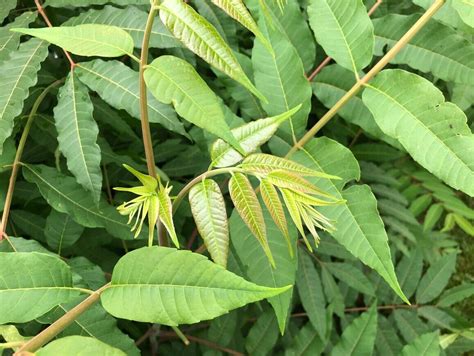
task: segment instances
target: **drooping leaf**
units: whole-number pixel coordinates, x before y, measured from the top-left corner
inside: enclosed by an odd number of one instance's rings
[[[129,114],[137,119],[140,119],[139,102],[139,74],[119,61],[104,61],[97,59],[89,62],[82,62],[76,66],[75,71],[81,81],[85,84],[92,90],[97,92],[102,99],[115,108],[126,110]],[[148,107],[149,121],[152,123],[159,123],[168,129],[183,135],[186,135],[183,125],[178,119],[175,112],[171,106],[158,102],[150,93],[148,96]]]
[[[377,328],[377,311],[375,303],[370,309],[352,321],[344,330],[340,340],[334,347],[331,352],[331,356],[356,355],[372,355],[374,347]]]
[[[265,355],[272,351],[278,339],[279,330],[276,316],[269,308],[260,315],[255,323],[250,329],[248,334],[245,339],[245,348],[249,355]]]
[[[334,262],[330,263],[326,263],[325,266],[336,278],[342,281],[351,287],[365,294],[371,295],[375,295],[374,288],[370,281],[361,271],[350,264],[342,262]]]
[[[286,285],[295,283],[297,267],[297,255],[291,257],[283,235],[273,221],[270,215],[265,208],[263,208],[265,225],[267,230],[268,242],[275,261],[276,268],[274,268],[264,253],[262,246],[255,238],[252,232],[239,216],[238,212],[234,210],[229,221],[231,242],[236,252],[236,256],[245,268],[245,274],[248,279],[255,283],[276,288]],[[292,296],[292,289],[273,297],[268,300],[272,306],[277,317],[280,333],[284,332]],[[296,231],[292,225],[288,226],[293,246],[296,246]]]
[[[267,240],[266,227],[261,207],[255,192],[248,178],[243,173],[234,173],[229,181],[229,193],[236,209],[242,219],[254,235],[261,245],[271,264],[275,267],[275,263]]]
[[[209,252],[213,260],[218,264],[226,268],[229,245],[229,235],[226,208],[224,198],[218,184],[214,180],[206,179],[199,183],[193,186],[189,193],[189,199],[191,210],[199,232],[204,241]]]
[[[41,193],[48,203],[58,212],[65,213],[71,216],[75,222],[86,227],[103,227],[113,236],[123,239],[132,239],[133,235],[130,231],[126,218],[120,215],[115,208],[109,205],[103,200],[99,201],[98,208],[90,195],[80,186],[76,182],[74,178],[59,173],[56,169],[42,165],[23,165],[23,175],[28,182],[36,184]]]
[[[440,354],[439,337],[438,331],[430,333],[424,334],[419,337],[415,339],[409,344],[405,345],[400,355],[403,356],[434,356]]]
[[[60,47],[67,51],[78,55],[85,56],[117,57],[124,55],[129,55],[133,56],[133,51],[134,45],[132,37],[125,31],[117,27],[113,26],[97,24],[84,24],[75,26],[51,27],[30,29],[26,28],[21,28],[11,29],[13,31],[32,36],[47,41]]]
[[[0,28],[0,62],[6,59],[12,51],[17,50],[20,40],[21,34],[10,31],[11,28],[20,27],[24,27],[35,21],[36,17],[36,12],[26,11],[19,16],[11,23],[5,26]]]
[[[474,192],[474,136],[466,123],[466,115],[453,104],[445,102],[443,95],[434,85],[425,79],[414,74],[396,69],[382,71],[367,87],[363,93],[363,100],[372,112],[377,123],[384,133],[398,140],[416,161],[432,173],[453,187],[461,190],[472,196]],[[420,136],[424,138],[424,145],[419,145]]]
[[[456,253],[452,253],[444,256],[434,263],[426,272],[422,278],[416,292],[416,299],[418,303],[425,304],[436,298],[445,288],[455,270],[456,260]]]
[[[420,31],[397,55],[391,62],[395,64],[406,64],[415,69],[425,72],[430,72],[441,79],[474,85],[474,45],[452,29],[434,21],[430,21]],[[418,15],[407,16],[395,14],[391,14],[374,20],[376,44],[375,55],[382,55],[385,48],[391,48],[412,26],[419,19]]]
[[[149,247],[135,250],[122,257],[115,267],[112,275],[111,286],[104,291],[101,297],[104,308],[111,314],[117,317],[145,322],[152,322],[167,325],[189,324],[217,317],[231,310],[252,302],[277,295],[287,290],[289,286],[278,288],[263,287],[246,281],[240,277],[211,262],[204,256],[187,251],[161,247]]]
[[[320,339],[324,339],[326,335],[326,303],[320,276],[313,263],[310,256],[301,248],[298,251],[299,256],[298,257],[299,260],[296,285],[303,307],[306,312],[315,332],[318,334]]]
[[[58,132],[58,136],[59,148],[66,158],[69,170],[74,174],[78,183],[91,193],[95,201],[99,201],[102,187],[102,174],[100,165],[101,159],[100,148],[96,142],[99,130],[96,122],[93,117],[93,106],[89,96],[87,88],[76,77],[72,71],[68,76],[64,86],[59,90],[58,103],[54,110],[55,125]]]
[[[225,11],[214,4],[210,1],[202,0],[194,0],[193,4],[195,7],[197,12],[214,26],[215,28],[225,41],[231,48],[237,48],[237,44],[238,40],[237,35],[237,30],[238,26],[236,22],[231,19]],[[240,63],[239,55],[235,52],[234,53]],[[228,78],[225,74],[216,70],[216,71]],[[229,78],[228,80],[237,84],[234,80]],[[247,89],[244,90],[248,93]]]
[[[147,13],[133,6],[128,6],[125,8],[117,8],[106,4],[102,9],[91,9],[76,16],[63,23],[63,26],[74,26],[82,24],[99,24],[115,26],[120,28],[129,33],[133,39],[135,47],[141,48],[147,20]],[[169,32],[158,17],[156,17],[152,26],[149,47],[166,48],[179,47],[180,44]]]
[[[40,316],[55,306],[78,295],[78,291],[73,289],[71,272],[65,262],[54,256],[33,252],[23,252],[5,253],[1,252],[0,257],[0,294],[2,302],[0,306],[0,323],[4,324],[9,322],[20,323],[27,322]]]
[[[58,339],[50,343],[38,350],[35,354],[39,356],[53,356],[61,354],[74,355],[78,355],[82,354],[87,355],[91,355],[124,356],[126,355],[126,353],[92,337],[78,336],[70,336]]]
[[[2,79],[2,83],[0,91],[0,153],[2,153],[2,148],[5,141],[11,134],[13,129],[13,121],[21,112],[23,108],[23,103],[29,94],[29,89],[35,85],[37,81],[37,72],[39,71],[41,63],[47,56],[47,44],[43,41],[32,39],[21,44],[18,50],[11,53],[7,60],[0,63],[0,76]]]
[[[233,147],[240,150],[239,144],[236,139],[232,134],[224,118],[224,114],[217,96],[212,91],[196,71],[191,64],[179,58],[172,56],[161,56],[153,61],[146,69],[144,75],[147,86],[155,97],[161,102],[168,104],[172,104],[179,115],[188,121],[208,131],[232,144]]]
[[[75,222],[69,215],[57,212],[57,211],[53,209],[46,220],[46,225],[44,231],[48,245],[60,255],[63,248],[71,247],[80,237],[84,230],[83,226]]]
[[[232,51],[214,27],[210,24],[190,6],[181,0],[165,0],[160,5],[160,18],[174,36],[182,42],[192,51],[209,63],[235,80],[243,85],[264,102],[266,98],[258,91],[244,72]]]
[[[268,101],[267,103],[262,103],[264,110],[270,115],[277,115],[280,113],[288,111],[298,105],[301,105],[301,109],[290,116],[290,120],[282,125],[280,131],[287,142],[292,142],[304,132],[311,104],[311,87],[304,74],[303,64],[296,50],[291,43],[276,27],[272,28],[263,15],[258,22],[264,33],[268,38],[273,51],[271,51],[260,41],[255,41],[252,53],[252,61],[254,69],[254,75],[257,88],[266,94]]]
[[[308,9],[309,22],[315,34],[317,42],[322,46],[326,53],[336,61],[340,65],[356,73],[368,65],[372,58],[374,43],[373,26],[362,1],[358,0],[349,0],[345,1],[331,0],[311,0]]]
[[[304,150],[294,154],[290,158],[312,169],[343,178],[339,180],[331,180],[315,178],[310,179],[316,186],[335,197],[346,200],[346,203],[321,208],[321,212],[327,217],[334,220],[335,229],[331,234],[336,240],[364,263],[377,271],[403,300],[407,301],[400,288],[391,260],[387,237],[383,223],[377,211],[377,202],[368,186],[353,186],[344,190],[344,185],[350,180],[359,178],[360,171],[356,161],[348,149],[337,143],[326,138],[312,139],[306,146]]]
[[[257,150],[260,146],[271,138],[278,128],[279,125],[290,117],[299,110],[301,106],[297,106],[288,111],[273,117],[271,117],[254,121],[232,130],[231,131],[233,135],[239,143],[246,155],[247,155]],[[227,143],[222,140],[218,140],[212,145],[211,152],[211,157],[213,166],[218,167],[225,167],[233,165],[241,161],[244,157]]]

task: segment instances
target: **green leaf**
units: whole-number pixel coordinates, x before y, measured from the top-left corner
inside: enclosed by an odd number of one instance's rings
[[[302,327],[293,339],[293,343],[290,347],[285,350],[285,356],[304,356],[319,355],[323,353],[325,346],[324,342],[320,338],[318,333],[310,322]]]
[[[96,122],[93,117],[93,106],[88,93],[86,86],[79,81],[75,76],[71,71],[64,85],[59,92],[58,103],[54,110],[55,125],[58,132],[59,149],[63,153],[67,160],[68,169],[74,174],[78,183],[82,185],[87,191],[91,192],[95,201],[99,201],[102,187],[101,156],[100,148],[97,143],[97,138],[99,130]]]
[[[192,187],[189,193],[189,199],[191,210],[199,232],[205,243],[206,247],[215,263],[219,264],[225,268],[227,263],[229,244],[229,234],[225,201],[218,184],[214,180],[206,179]]]
[[[420,320],[415,311],[409,310],[398,309],[393,311],[393,315],[397,326],[401,334],[406,342],[408,343],[412,341],[424,333],[428,332],[430,329],[427,325]]]
[[[0,153],[2,153],[3,144],[8,137],[12,134],[14,123],[14,119],[22,112],[24,100],[29,96],[29,89],[35,85],[37,81],[37,72],[39,71],[41,63],[46,57],[48,53],[47,46],[45,42],[35,39],[22,43],[17,51],[12,52],[8,59],[0,63],[0,76],[2,79],[2,83],[0,91]]]
[[[116,57],[124,55],[133,56],[133,51],[134,45],[132,37],[125,31],[117,27],[113,26],[94,24],[83,24],[75,26],[51,27],[30,29],[26,28],[16,28],[11,30],[13,31],[32,36],[49,42],[62,48],[67,51],[77,55],[84,56]]]
[[[83,7],[93,5],[103,5],[107,3],[113,3],[120,6],[129,5],[145,5],[149,4],[149,0],[73,0],[75,1],[67,0],[46,0],[45,6],[58,7],[70,7],[68,6],[77,7]]]
[[[256,120],[231,130],[232,134],[236,139],[238,141],[246,156],[247,155],[257,150],[260,146],[271,138],[278,128],[281,123],[286,120],[299,110],[301,106],[298,106],[288,111],[273,117]],[[211,151],[212,165],[216,167],[224,167],[231,166],[241,161],[244,157],[227,143],[221,140],[216,140],[212,146]]]
[[[311,105],[311,87],[304,74],[303,64],[296,50],[291,43],[276,27],[272,28],[263,15],[258,23],[268,38],[273,51],[271,51],[260,41],[255,41],[252,53],[252,60],[255,80],[257,88],[267,96],[268,102],[262,104],[264,110],[270,115],[276,115],[287,111],[301,104],[301,109],[293,114],[288,122],[282,125],[280,131],[287,142],[293,142],[295,138],[303,134],[306,127],[307,120]]]
[[[235,255],[245,268],[247,278],[253,282],[275,288],[295,283],[297,266],[297,256],[291,258],[287,245],[282,234],[278,228],[274,223],[268,211],[264,208],[264,218],[268,239],[268,243],[274,257],[276,268],[274,268],[263,252],[261,244],[256,240],[252,232],[239,216],[238,212],[235,209],[229,221],[231,242],[236,252]],[[290,306],[292,295],[292,289],[273,297],[268,300],[272,306],[277,317],[280,333],[284,332]],[[295,246],[297,235],[293,226],[289,226],[289,236],[291,237],[293,246]]]
[[[474,1],[472,0],[452,0],[452,6],[459,14],[463,22],[467,24],[468,26],[473,27],[474,27]]]
[[[279,288],[262,287],[246,281],[240,277],[211,262],[205,257],[191,252],[162,247],[148,247],[132,251],[120,259],[114,269],[110,287],[105,290],[101,296],[102,304],[108,312],[116,317],[145,322],[150,322],[173,326],[180,324],[188,324],[215,318],[231,310],[256,301],[274,296],[288,290],[290,286]]]
[[[324,339],[326,335],[326,303],[320,276],[319,275],[310,256],[300,247],[298,250],[298,257],[299,261],[298,266],[298,270],[296,284],[303,307],[306,312],[311,323],[314,328],[314,332],[318,334],[321,339]]]
[[[81,81],[85,84],[92,90],[97,92],[101,98],[114,108],[126,110],[131,116],[140,119],[139,102],[139,74],[119,61],[104,61],[97,59],[92,61],[80,63],[75,67],[75,71]],[[176,114],[171,106],[158,102],[150,93],[148,96],[148,107],[149,121],[152,123],[158,123],[170,130],[186,136],[186,133],[181,122],[177,118]]]
[[[0,24],[6,18],[11,10],[15,8],[17,4],[17,0],[4,0],[1,8],[0,9]]]
[[[415,250],[409,255],[404,255],[400,261],[397,265],[396,271],[399,278],[401,288],[407,298],[410,298],[415,292],[421,278],[422,273],[423,269],[423,258],[422,254],[419,250]],[[394,297],[394,303],[399,300],[397,297]]]
[[[397,333],[395,328],[391,322],[381,314],[378,314],[378,320],[376,342],[376,349],[378,354],[386,356],[399,356],[400,352],[402,348],[402,344]]]
[[[311,0],[308,9],[309,22],[315,34],[317,42],[322,46],[326,53],[336,61],[340,65],[352,71],[357,74],[358,72],[369,64],[372,58],[374,44],[373,27],[372,23],[361,0],[349,0],[345,1],[331,0]]]
[[[158,198],[159,204],[158,215],[160,220],[165,227],[173,242],[175,246],[179,248],[179,242],[176,233],[173,220],[172,203],[170,198],[169,193],[172,187],[165,187],[161,186],[158,190]]]
[[[11,28],[28,26],[31,23],[35,21],[37,15],[36,12],[26,11],[19,16],[15,18],[13,22],[5,26],[0,28],[0,61],[5,60],[9,56],[11,52],[17,50],[20,40],[21,35],[10,31]]]
[[[141,48],[147,20],[147,13],[135,7],[131,6],[124,8],[117,8],[106,4],[102,9],[92,9],[68,20],[61,26],[74,26],[84,24],[99,24],[115,26],[129,33],[133,40],[136,48]],[[157,16],[152,25],[149,47],[168,48],[179,47],[180,43],[172,36]]]
[[[467,234],[471,236],[474,236],[474,225],[462,216],[455,214],[454,217],[454,219],[457,225]]]
[[[15,252],[13,253],[0,253],[0,294],[2,302],[0,306],[0,324],[12,323],[24,323],[41,316],[55,306],[77,296],[78,292],[73,288],[71,272],[65,262],[54,256],[33,252]]]
[[[439,331],[430,333],[424,334],[419,337],[415,339],[409,344],[405,345],[401,352],[401,356],[434,356],[440,354],[439,339]]]
[[[431,205],[426,214],[424,219],[423,226],[423,230],[425,231],[429,231],[433,229],[440,219],[444,211],[444,208],[442,204],[438,203],[439,204],[435,204]]]
[[[326,263],[325,266],[336,278],[345,283],[352,288],[366,294],[373,296],[375,295],[374,287],[370,281],[361,271],[350,264],[342,262],[334,262],[330,263]]]
[[[63,354],[74,356],[75,355],[96,355],[119,356],[125,356],[126,354],[122,351],[96,339],[91,337],[79,336],[70,336],[55,340],[37,351],[34,355],[43,356],[53,356]]]
[[[42,195],[48,203],[58,212],[65,213],[71,216],[75,222],[86,227],[103,227],[113,236],[123,239],[133,239],[133,236],[127,224],[127,219],[119,214],[114,207],[110,206],[103,200],[99,201],[98,208],[90,195],[80,186],[76,182],[74,178],[59,173],[56,169],[42,165],[23,165],[23,175],[28,182],[36,184]]]
[[[48,245],[60,255],[63,248],[71,247],[80,237],[84,231],[84,227],[72,220],[72,219],[69,215],[57,212],[56,210],[52,210],[46,220],[46,225],[44,231]]]
[[[474,84],[474,45],[454,30],[435,21],[429,21],[420,31],[397,55],[391,62],[395,64],[406,64],[415,69],[424,72],[430,72],[435,76],[446,81],[452,81],[460,83]],[[412,26],[418,20],[419,15],[406,16],[395,14],[391,14],[374,20],[376,44],[375,55],[382,55],[396,43]]]
[[[245,339],[245,348],[249,355],[268,355],[273,349],[278,339],[279,330],[276,316],[270,309],[261,314],[250,329],[248,334]]]
[[[309,168],[343,178],[338,181],[316,178],[309,180],[317,186],[335,197],[346,201],[345,203],[321,208],[321,212],[330,219],[334,220],[335,231],[331,233],[335,239],[356,257],[360,259],[363,263],[376,270],[403,300],[407,301],[401,290],[396,277],[391,259],[387,236],[381,219],[377,210],[377,202],[369,187],[364,185],[355,185],[344,190],[345,184],[351,180],[359,178],[360,172],[357,162],[349,150],[343,146],[327,138],[312,139],[306,146],[304,150],[295,154],[290,158]]]
[[[398,140],[418,163],[453,187],[461,190],[470,195],[474,195],[474,137],[466,123],[466,115],[453,104],[445,102],[442,92],[427,80],[414,74],[399,70],[384,70],[367,86],[363,93],[363,100],[372,112],[377,123],[384,133]],[[424,145],[419,145],[420,137],[423,137]]]
[[[244,222],[248,227],[261,245],[271,264],[275,267],[275,263],[267,240],[266,227],[262,210],[255,192],[250,182],[246,176],[240,173],[234,173],[229,181],[229,192],[233,203],[237,211]]]
[[[416,301],[420,304],[425,304],[432,301],[434,299],[444,290],[455,270],[457,254],[451,253],[442,257],[432,265],[431,265],[422,278],[416,292]]]
[[[441,296],[439,301],[436,305],[443,307],[447,307],[457,303],[461,301],[471,297],[474,293],[474,283],[465,283],[449,289],[444,292]]]
[[[179,58],[172,56],[161,56],[148,65],[145,71],[144,76],[147,86],[155,97],[161,102],[168,104],[172,104],[179,115],[188,121],[202,128],[227,141],[234,147],[241,151],[239,144],[236,139],[232,134],[225,120],[219,99],[195,70],[191,64]]]
[[[181,0],[165,0],[160,5],[160,18],[174,36],[186,45],[189,49],[202,58],[207,62],[244,86],[256,96],[265,102],[266,98],[258,91],[244,72],[232,51],[214,27],[210,24],[190,6]]]
[[[377,327],[377,311],[375,303],[367,312],[365,312],[351,322],[344,330],[340,340],[334,347],[331,352],[331,356],[346,355],[356,355],[361,356],[368,355],[372,355],[375,342]]]
[[[432,195],[428,193],[423,195],[422,195],[415,199],[410,205],[409,209],[413,214],[416,218],[417,217],[425,211],[431,204],[433,200]]]
[[[358,144],[352,147],[351,150],[356,158],[359,160],[377,162],[381,163],[394,161],[405,156],[404,153],[385,144],[381,143],[361,143],[363,144]],[[400,196],[400,193],[396,194]]]

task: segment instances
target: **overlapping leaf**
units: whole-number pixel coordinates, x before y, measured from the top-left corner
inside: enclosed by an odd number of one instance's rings
[[[442,257],[429,268],[421,280],[416,293],[416,299],[418,303],[425,304],[431,301],[441,293],[446,286],[455,270],[456,260],[456,254],[452,253]]]
[[[35,354],[39,356],[54,356],[60,354],[76,355],[81,354],[90,355],[94,354],[96,355],[119,356],[125,356],[126,353],[92,337],[78,336],[70,336],[58,339],[50,343],[44,347],[38,350]]]
[[[46,0],[45,5],[53,7],[67,7],[71,6],[78,7],[83,7],[93,5],[102,5],[108,3],[113,3],[119,5],[145,5],[149,4],[149,0],[73,0],[75,1],[67,0]]]
[[[48,245],[60,255],[63,248],[71,247],[80,237],[85,228],[73,220],[69,215],[57,212],[57,211],[53,209],[46,220],[46,225],[44,231]]]
[[[238,276],[213,263],[203,256],[192,252],[160,247],[140,248],[127,254],[115,266],[110,287],[104,291],[101,297],[102,303],[105,309],[114,316],[144,322],[152,322],[168,325],[188,324],[214,318],[249,303],[280,294],[288,290],[289,286],[278,288],[263,287],[249,282]]]
[[[11,52],[17,49],[20,41],[21,34],[10,31],[11,28],[22,27],[28,26],[31,23],[36,19],[36,13],[34,12],[28,11],[23,13],[19,16],[11,23],[5,26],[0,28],[0,61],[5,60]]]

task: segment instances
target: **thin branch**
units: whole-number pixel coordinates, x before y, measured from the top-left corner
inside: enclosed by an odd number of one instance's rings
[[[193,336],[184,334],[184,335],[189,341],[201,344],[210,348],[217,350],[236,356],[244,356],[245,354],[239,352],[222,346],[208,340]],[[178,334],[177,336],[174,332],[162,332],[159,337],[163,337],[167,339],[170,338],[178,338]]]
[[[296,152],[300,148],[304,146],[308,141],[314,137],[316,133],[332,119],[342,107],[346,105],[350,99],[355,96],[364,85],[365,85],[389,63],[405,46],[426,24],[444,4],[446,0],[436,0],[433,4],[407,32],[387,53],[365,76],[361,79],[335,104],[290,150],[286,156],[287,157]]]
[[[15,185],[20,165],[20,162],[30,130],[38,109],[48,93],[55,87],[63,82],[65,79],[61,79],[54,82],[44,89],[35,101],[29,115],[20,139],[12,167],[12,171],[10,176],[8,189],[6,194],[2,216],[0,224],[0,240],[2,240],[6,231],[10,210],[12,202]]]
[[[44,20],[48,27],[53,27],[53,26],[48,17],[40,1],[41,0],[34,0],[38,11]],[[63,49],[64,52],[70,64],[72,70],[74,68],[76,64],[73,60],[69,53],[69,52]]]

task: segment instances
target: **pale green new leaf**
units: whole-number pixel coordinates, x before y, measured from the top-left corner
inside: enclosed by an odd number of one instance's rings
[[[430,72],[435,76],[443,80],[474,85],[474,45],[453,29],[434,21],[429,21],[420,31],[397,55],[391,62],[395,64],[406,64],[415,69],[425,72]],[[374,20],[376,44],[375,55],[382,55],[396,43],[413,25],[418,20],[419,15],[406,16],[396,14],[392,14]]]
[[[75,71],[81,81],[87,85],[92,90],[97,92],[102,99],[115,108],[126,110],[129,114],[137,119],[140,119],[139,102],[139,74],[119,61],[105,61],[99,59],[88,62],[81,63],[76,66]],[[150,94],[148,96],[148,109],[149,121],[152,123],[158,123],[170,130],[181,134],[186,135],[183,125],[178,119],[173,109],[170,105],[164,104],[158,101]]]
[[[41,165],[23,165],[23,175],[28,182],[36,184],[42,195],[51,206],[59,212],[65,213],[71,216],[75,222],[86,227],[103,227],[113,236],[123,239],[132,239],[133,237],[127,224],[127,219],[119,214],[114,207],[107,204],[104,200],[100,200],[98,207],[88,192],[78,185],[74,178],[62,174],[54,168]]]
[[[451,6],[457,11],[459,15],[464,22],[465,23],[472,28],[474,28],[474,0],[452,0]]]
[[[41,63],[46,57],[48,53],[46,42],[36,39],[32,39],[21,44],[18,50],[11,53],[7,60],[0,63],[0,76],[2,79],[2,84],[0,88],[0,154],[2,151],[3,145],[6,139],[11,135],[14,124],[14,120],[21,112],[23,108],[23,103],[29,94],[29,89],[35,85],[37,81],[37,72],[39,71]]]
[[[229,247],[229,233],[225,201],[218,184],[214,180],[206,179],[201,182],[193,186],[189,193],[189,199],[191,210],[199,232],[205,243],[206,247],[215,263],[226,267]]]
[[[442,92],[426,79],[411,73],[396,69],[382,71],[365,89],[363,95],[363,100],[372,112],[377,123],[384,133],[398,140],[416,161],[432,173],[453,187],[461,190],[474,197],[474,136],[466,123],[466,116],[458,107],[451,103],[445,102]],[[424,144],[419,145],[421,137]]]
[[[95,201],[99,201],[102,187],[101,155],[100,148],[97,143],[99,129],[93,117],[93,106],[88,93],[86,86],[79,81],[72,71],[68,77],[63,87],[59,90],[58,99],[58,103],[54,110],[54,114],[55,124],[58,134],[59,149],[67,160],[68,169],[73,173],[78,183],[91,193]]]
[[[303,150],[289,157],[309,168],[329,174],[339,176],[343,180],[330,180],[318,178],[310,179],[315,185],[337,198],[346,200],[345,203],[320,208],[322,213],[328,218],[334,221],[335,230],[330,233],[335,239],[356,257],[364,263],[377,271],[400,297],[405,301],[407,300],[400,288],[391,260],[388,239],[383,223],[377,210],[377,201],[367,185],[355,185],[344,190],[345,184],[351,180],[360,178],[360,171],[357,162],[349,150],[336,142],[326,138],[318,138],[310,141]]]
[[[292,142],[304,132],[311,106],[311,87],[305,76],[303,64],[296,50],[291,43],[279,29],[270,25],[263,15],[260,17],[259,24],[270,43],[272,50],[271,52],[263,43],[258,40],[254,42],[254,46],[252,50],[252,59],[255,81],[257,88],[267,96],[268,102],[262,104],[263,109],[270,115],[277,115],[283,112],[287,111],[301,104],[301,109],[293,114],[288,122],[283,124],[279,131],[287,142]]]
[[[253,282],[258,284],[276,288],[295,283],[297,267],[298,266],[297,255],[291,257],[283,235],[273,221],[267,210],[263,206],[265,225],[267,229],[268,242],[275,260],[276,268],[274,268],[264,253],[262,246],[255,238],[253,233],[242,220],[235,209],[229,221],[232,245],[236,252],[236,257],[241,263],[245,270],[245,276]],[[278,319],[278,323],[281,333],[284,332],[292,296],[292,289],[273,297],[268,300],[272,306]],[[289,225],[289,235],[292,240],[292,245],[296,247],[296,241],[297,235],[294,226]]]
[[[229,181],[229,192],[233,203],[237,211],[245,223],[252,232],[261,245],[271,264],[275,267],[275,263],[267,240],[266,227],[262,210],[255,192],[249,180],[244,174],[238,173],[234,173]]]
[[[65,302],[78,295],[78,291],[73,289],[71,272],[65,262],[54,256],[33,252],[16,252],[12,253],[0,253],[0,300],[0,324],[4,324],[9,322],[18,323],[28,322],[42,315],[58,304]]]
[[[373,26],[362,0],[347,0],[343,1],[335,0],[311,0],[308,9],[309,22],[315,34],[317,42],[322,46],[326,53],[336,61],[340,65],[352,71],[357,74],[358,72],[369,64],[372,58],[374,43]]]
[[[5,60],[11,52],[17,49],[20,41],[21,34],[10,31],[11,28],[28,26],[30,23],[34,22],[37,16],[36,12],[27,11],[23,13],[19,16],[11,23],[5,26],[0,28],[0,61]]]
[[[41,356],[74,355],[92,355],[115,356],[125,356],[126,353],[92,337],[78,336],[70,336],[58,339],[48,344],[36,352],[35,355]]]
[[[206,257],[191,252],[162,247],[149,247],[135,250],[122,257],[114,268],[110,287],[103,292],[101,298],[104,308],[115,317],[145,322],[150,322],[173,326],[181,324],[189,324],[214,318],[228,312],[228,311],[259,300],[272,297],[288,290],[290,286],[278,288],[263,287],[249,282],[218,265],[209,261]]]
[[[437,330],[436,332],[428,333],[422,335],[415,339],[410,343],[404,346],[401,352],[400,356],[435,356],[440,354],[439,336],[439,332]]]
[[[45,40],[62,48],[67,51],[78,55],[85,56],[115,57],[125,55],[133,56],[133,51],[134,45],[132,37],[125,31],[117,27],[113,26],[97,24],[83,24],[75,26],[52,27],[31,29],[25,28],[17,28],[12,30],[23,34],[30,35]]]
[[[416,301],[420,304],[425,304],[432,301],[434,299],[444,290],[455,270],[456,262],[456,253],[451,253],[442,257],[432,265],[431,265],[422,278],[416,292]]]
[[[225,140],[238,149],[240,145],[232,134],[224,118],[224,114],[221,108],[221,104],[218,98],[196,71],[191,64],[179,58],[172,56],[161,56],[153,61],[146,69],[144,76],[147,86],[155,97],[161,102],[168,104],[172,104],[179,115],[188,121]]]
[[[255,151],[264,143],[272,137],[281,123],[289,118],[300,109],[301,105],[298,105],[290,110],[276,116],[253,121],[231,130],[233,135],[239,143],[246,155],[247,155]],[[211,157],[213,166],[218,167],[224,167],[231,166],[241,161],[244,157],[227,143],[222,140],[216,140],[211,149]]]
[[[326,302],[319,273],[315,267],[312,259],[301,247],[298,251],[298,268],[296,284],[303,307],[306,312],[311,323],[314,328],[314,332],[318,334],[322,339],[325,338],[327,325],[326,316]]]
[[[234,55],[231,49],[213,26],[190,6],[181,0],[165,0],[160,5],[160,18],[174,36],[182,42],[192,51],[209,63],[243,85],[263,101],[267,99],[258,91],[244,72]]]
[[[344,330],[340,340],[334,347],[331,352],[331,356],[345,356],[349,355],[366,356],[371,356],[373,352],[377,329],[377,311],[375,303],[368,311],[362,314],[351,322]]]
[[[124,8],[117,8],[113,6],[107,5],[101,9],[92,9],[68,20],[61,26],[74,26],[82,24],[99,24],[115,26],[122,29],[130,34],[134,41],[134,47],[141,48],[147,20],[147,13],[135,7],[131,6]],[[179,47],[181,45],[168,31],[157,16],[153,23],[149,45],[150,47],[167,48]]]
[[[75,222],[69,215],[58,212],[56,210],[52,210],[48,216],[45,227],[44,232],[47,244],[60,255],[63,248],[71,247],[80,237],[84,230],[83,226]]]
[[[444,208],[442,204],[438,203],[439,204],[435,204],[431,205],[426,214],[424,220],[423,225],[423,229],[424,231],[428,231],[432,229],[438,222],[442,215],[444,211]]]
[[[176,233],[173,220],[172,204],[171,199],[169,195],[171,188],[161,186],[158,190],[157,195],[159,203],[158,215],[161,222],[162,222],[171,238],[175,246],[179,248],[179,242]]]

